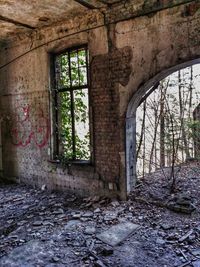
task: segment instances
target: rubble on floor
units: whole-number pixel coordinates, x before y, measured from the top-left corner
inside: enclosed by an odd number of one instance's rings
[[[121,243],[122,242],[130,235],[139,228],[139,225],[131,223],[132,222],[123,222],[125,223],[120,223],[111,227],[111,228],[103,232],[96,236],[99,239],[105,243],[111,246],[115,246]]]
[[[200,267],[200,218],[199,214],[200,188],[200,171],[197,165],[183,166],[177,179],[174,194],[170,193],[170,183],[160,171],[145,177],[132,193],[127,201],[109,200],[108,198],[92,197],[84,199],[80,199],[72,195],[35,189],[24,185],[0,185],[0,267],[46,266],[51,267],[57,266],[84,267],[88,266],[115,267]],[[168,204],[173,203],[194,208],[188,212],[178,209],[169,210]]]

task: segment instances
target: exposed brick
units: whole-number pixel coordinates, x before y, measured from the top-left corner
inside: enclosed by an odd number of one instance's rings
[[[93,108],[94,124],[95,159],[97,171],[108,181],[112,181],[115,182],[116,178],[120,176],[119,169],[120,162],[119,153],[120,138],[119,133],[120,133],[119,128],[120,127],[119,120],[119,114],[118,110],[119,104],[119,94],[115,84],[120,83],[125,86],[128,82],[132,70],[130,64],[132,57],[132,53],[130,47],[126,47],[122,49],[115,49],[111,52],[109,54],[97,56],[93,59],[91,68],[92,76],[91,100]]]

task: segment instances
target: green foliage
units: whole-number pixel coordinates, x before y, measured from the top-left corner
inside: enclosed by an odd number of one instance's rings
[[[187,124],[187,126],[189,130],[189,137],[193,138],[195,140],[200,138],[200,121],[198,120],[191,120],[186,122]]]
[[[198,120],[190,120],[187,124],[190,129],[193,130],[200,130],[200,121]]]
[[[59,104],[60,125],[59,129],[60,137],[60,141],[62,145],[62,155],[60,155],[62,161],[74,159],[89,160],[90,158],[90,151],[89,147],[90,143],[89,124],[89,108],[88,99],[87,78],[86,57],[86,53],[84,49],[76,51],[60,55],[57,59],[56,63],[59,75],[57,75],[57,83],[58,91],[64,88],[64,92],[58,92],[60,106]],[[73,137],[73,118],[74,120],[75,135]],[[78,86],[85,86],[85,89],[77,89]],[[73,151],[73,144],[75,144],[75,151]]]

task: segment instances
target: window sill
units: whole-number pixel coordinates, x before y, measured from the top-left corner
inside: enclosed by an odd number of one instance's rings
[[[74,160],[66,162],[63,165],[62,162],[59,160],[48,160],[49,163],[55,165],[56,168],[60,169],[68,169],[68,171],[71,170],[69,171],[73,173],[80,172],[86,172],[86,173],[90,172],[94,173],[95,170],[94,167],[93,163],[91,161],[81,160]]]
[[[87,165],[92,166],[92,165],[91,161],[87,160],[68,160],[70,161],[66,161],[65,164],[70,166],[71,165]],[[55,164],[61,164],[61,161],[59,160],[48,160],[48,162]]]

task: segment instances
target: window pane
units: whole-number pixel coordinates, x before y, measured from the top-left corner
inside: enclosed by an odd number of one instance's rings
[[[78,61],[77,52],[75,51],[76,52],[71,52],[70,55],[70,60],[71,68],[78,68]]]
[[[79,73],[80,85],[87,85],[87,69],[84,67],[83,67],[79,69]]]
[[[69,71],[68,56],[65,54],[58,56],[56,62],[56,72],[57,88],[60,89],[64,87],[69,87],[70,85],[69,75]]]
[[[86,66],[86,51],[84,50],[79,50],[78,53],[78,61],[79,67]]]
[[[78,68],[73,68],[72,67],[71,72],[72,86],[79,86],[79,72]]]
[[[89,124],[89,112],[88,93],[88,89],[84,89],[82,90],[78,90],[74,91],[74,97],[75,127],[75,131],[76,151],[76,158],[78,159],[89,160],[90,158],[90,145]]]
[[[61,125],[60,130],[60,145],[62,153],[63,156],[67,158],[71,159],[73,155],[73,147],[72,128],[72,124],[71,107],[71,103],[70,92],[62,92],[64,93],[59,93],[60,99],[60,108],[59,106],[60,114],[60,121]]]

